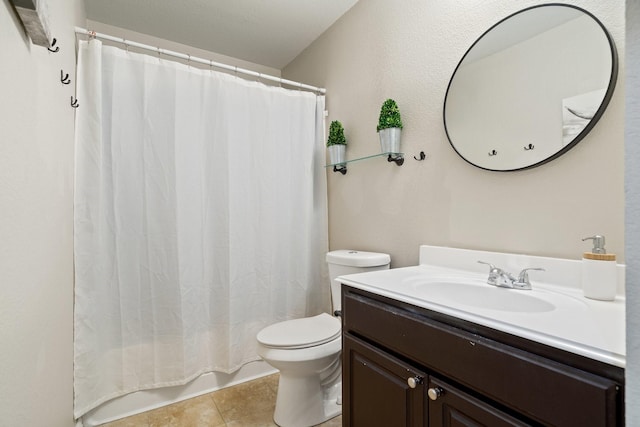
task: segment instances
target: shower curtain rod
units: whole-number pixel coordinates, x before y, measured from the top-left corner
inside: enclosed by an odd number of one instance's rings
[[[75,33],[79,34],[86,35],[92,38],[98,38],[124,44],[126,46],[130,46],[155,52],[163,55],[170,56],[219,68],[234,72],[243,74],[295,87],[302,89],[306,89],[323,94],[326,94],[326,89],[317,87],[294,81],[257,72],[242,68],[221,63],[157,47],[140,43],[122,38],[100,33],[79,27],[75,27]]]

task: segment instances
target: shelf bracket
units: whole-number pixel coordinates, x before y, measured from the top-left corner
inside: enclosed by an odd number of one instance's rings
[[[339,172],[344,175],[347,173],[347,166],[345,165],[334,165],[333,170],[335,172]]]
[[[387,160],[389,162],[394,162],[399,166],[403,165],[404,161],[404,157],[401,155],[399,155],[395,156],[391,154],[389,154]]]

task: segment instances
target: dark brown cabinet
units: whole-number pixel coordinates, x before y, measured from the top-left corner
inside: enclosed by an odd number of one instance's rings
[[[349,405],[343,405],[343,418],[348,420],[348,425],[352,427],[365,427],[380,426],[393,427],[416,426],[426,426],[425,385],[426,375],[422,372],[403,362],[353,337],[345,336],[343,342],[343,353],[350,367],[348,376],[343,378],[344,391],[348,390],[349,395],[346,400],[343,391],[343,400],[350,401]]]
[[[502,427],[525,426],[530,425],[504,413],[483,401],[465,393],[444,381],[431,377],[429,381],[429,426],[438,426],[456,427],[467,426],[481,426]]]
[[[343,285],[343,425],[352,427],[405,426],[623,426],[623,369],[448,316]]]

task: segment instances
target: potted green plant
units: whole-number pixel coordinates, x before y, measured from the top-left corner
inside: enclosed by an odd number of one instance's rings
[[[382,105],[377,128],[381,146],[382,153],[400,153],[400,145],[401,131],[403,126],[399,109],[396,103],[393,99],[387,99]]]
[[[345,154],[347,142],[344,133],[344,128],[340,121],[335,120],[330,123],[328,140],[327,141],[327,145],[329,152],[330,160],[330,164],[335,165],[343,166],[345,161]]]

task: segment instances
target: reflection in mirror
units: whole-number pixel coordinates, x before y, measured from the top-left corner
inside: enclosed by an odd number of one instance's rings
[[[484,169],[499,171],[512,171],[538,166],[563,154],[583,138],[593,127],[604,111],[612,95],[617,75],[617,58],[612,39],[600,22],[588,12],[573,6],[553,4],[531,7],[506,18],[487,31],[471,46],[458,65],[450,81],[445,100],[444,111],[445,128],[450,142],[458,154],[471,164]]]

